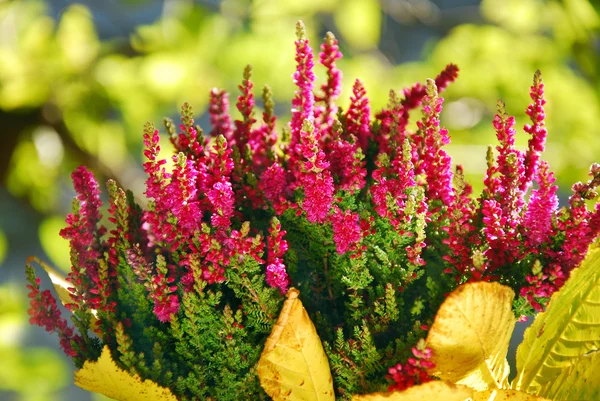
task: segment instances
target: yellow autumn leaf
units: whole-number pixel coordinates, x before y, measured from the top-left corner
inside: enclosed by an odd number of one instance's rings
[[[118,367],[113,360],[108,346],[104,346],[100,358],[94,362],[86,361],[81,369],[75,372],[75,384],[80,387],[86,390],[99,393],[118,401],[177,401],[177,398],[173,395],[169,389],[162,387],[150,380],[143,380],[137,375],[133,376]]]
[[[556,401],[595,401],[600,400],[600,351],[597,351],[581,357],[568,367],[562,370],[560,374],[554,379],[543,386],[540,392],[543,396]]]
[[[497,283],[477,282],[462,285],[450,294],[440,307],[426,340],[427,346],[432,349],[435,366],[430,373],[435,376],[453,383],[468,385],[477,390],[495,389],[507,381],[508,367],[505,359],[515,322],[512,310],[512,301],[515,294],[510,288]]]
[[[498,389],[494,390],[488,390],[479,392],[475,392],[473,396],[473,401],[552,401],[545,398],[540,397],[528,394],[520,391],[507,389]]]
[[[380,393],[376,393],[365,395],[357,395],[353,396],[352,401],[430,401],[434,400],[439,401],[469,401],[473,395],[474,390],[462,385],[456,385],[442,381],[433,381],[414,386],[402,391]]]
[[[261,385],[267,394],[275,401],[335,401],[333,382],[327,357],[315,328],[301,302],[298,298],[299,294],[298,290],[291,288],[278,319],[267,341],[257,366],[257,370]]]
[[[569,278],[560,290],[553,294],[545,312],[538,314],[533,323],[524,333],[524,339],[517,349],[517,375],[512,384],[512,388],[534,394],[545,395],[541,391],[542,387],[555,380],[562,370],[569,367],[580,357],[591,351],[600,349],[600,248],[592,246],[582,264],[572,271]]]

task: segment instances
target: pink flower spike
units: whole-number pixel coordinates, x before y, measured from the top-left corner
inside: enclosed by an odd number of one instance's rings
[[[210,137],[218,137],[219,135],[223,135],[229,143],[233,140],[233,130],[231,120],[229,114],[229,103],[227,91],[221,89],[213,88],[210,93],[210,100],[208,109],[210,117],[210,122],[213,128],[210,133]]]
[[[423,139],[423,147],[417,147],[417,151],[419,155],[419,164],[416,165],[415,174],[422,172],[426,173],[427,189],[426,196],[431,201],[440,201],[441,205],[448,209],[452,208],[455,200],[455,192],[453,186],[453,178],[451,158],[442,147],[450,142],[448,131],[444,128],[440,128],[440,115],[442,108],[443,99],[438,97],[438,93],[435,84],[433,80],[427,80],[427,95],[423,100],[423,119],[417,123],[418,129],[418,136]]]
[[[333,33],[328,32],[325,37],[325,42],[321,45],[320,62],[326,69],[327,81],[321,87],[322,95],[315,96],[315,102],[320,104],[315,110],[315,116],[316,124],[322,134],[326,136],[331,135],[331,131],[338,109],[335,101],[339,96],[341,92],[341,84],[342,74],[336,65],[336,60],[342,58],[342,54],[339,50],[338,42]]]
[[[292,101],[292,119],[290,123],[291,133],[291,140],[290,147],[293,151],[296,145],[300,140],[300,135],[305,119],[312,123],[314,120],[314,96],[313,92],[315,77],[313,70],[314,66],[314,58],[313,53],[306,35],[305,27],[302,21],[298,21],[296,28],[297,41],[295,41],[296,51],[296,58],[297,68],[293,75],[293,80],[298,89],[295,92],[295,96]]]
[[[552,230],[552,220],[558,208],[558,197],[556,193],[558,188],[554,183],[555,179],[552,173],[549,169],[547,162],[541,161],[537,174],[538,189],[533,191],[531,195],[523,223],[524,233],[534,247],[538,246],[549,241]]]
[[[370,138],[371,140],[370,121],[370,109],[369,100],[366,95],[366,91],[361,81],[357,79],[354,84],[353,89],[353,94],[350,100],[350,105],[345,115],[347,123],[346,124],[346,130],[349,135],[354,135],[356,138],[363,152],[366,152]]]
[[[283,295],[286,293],[289,285],[289,279],[286,271],[286,267],[283,263],[279,258],[275,258],[273,262],[267,266],[266,271],[266,280],[267,284],[273,288],[279,289]]]
[[[541,77],[541,73],[538,69],[534,76],[534,82],[530,89],[530,95],[533,103],[529,105],[526,111],[531,120],[532,124],[524,126],[524,131],[531,135],[531,137],[528,142],[528,149],[525,156],[524,165],[525,170],[521,182],[521,190],[525,191],[535,176],[538,168],[541,153],[544,151],[547,132],[545,125],[545,115],[544,106],[546,102],[544,98],[544,85]]]
[[[254,102],[254,97],[252,92],[253,84],[250,78],[252,70],[250,65],[247,65],[244,71],[242,84],[237,87],[240,89],[242,95],[238,96],[236,105],[242,116],[242,120],[235,120],[235,129],[233,135],[233,140],[241,152],[244,151],[246,144],[250,141],[251,135],[252,127],[256,120],[253,116]],[[229,142],[230,147],[234,145]]]
[[[336,253],[343,254],[355,248],[362,238],[360,225],[359,224],[359,214],[348,210],[343,212],[335,205],[334,211],[331,217],[331,221],[333,230],[333,237],[336,247]]]

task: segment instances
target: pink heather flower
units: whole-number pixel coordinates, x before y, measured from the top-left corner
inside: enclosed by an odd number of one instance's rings
[[[289,279],[286,270],[285,266],[279,258],[275,258],[275,260],[267,266],[266,271],[266,278],[267,284],[273,288],[276,288],[280,290],[282,294],[286,294],[289,284]]]
[[[515,121],[514,117],[506,115],[505,108],[503,102],[498,102],[498,112],[495,117],[493,123],[500,144],[496,148],[499,153],[497,159],[497,170],[500,176],[496,185],[495,197],[500,203],[510,225],[514,228],[518,223],[518,216],[524,204],[524,191],[520,189],[520,183],[524,174],[523,159],[523,154],[514,148],[515,140]]]
[[[536,181],[538,182],[539,188],[533,191],[530,198],[523,222],[524,234],[530,242],[532,247],[536,247],[549,241],[552,230],[552,221],[558,207],[558,197],[556,194],[558,187],[554,185],[555,179],[546,162],[542,161],[539,168]]]
[[[40,291],[40,279],[36,277],[32,267],[28,266],[27,271],[27,279],[30,283],[26,286],[29,290],[30,306],[28,310],[30,317],[29,322],[44,328],[47,332],[51,333],[56,332],[60,340],[60,345],[67,356],[76,357],[77,353],[72,346],[72,341],[77,341],[78,336],[74,334],[74,328],[69,326],[66,320],[62,316],[55,299],[49,290]]]
[[[213,128],[210,132],[210,137],[217,137],[221,135],[230,143],[233,139],[233,130],[231,120],[229,114],[229,106],[228,95],[226,91],[221,89],[213,88],[210,93],[210,99],[208,111],[210,116],[210,123]]]
[[[282,198],[286,196],[287,186],[287,176],[286,172],[280,164],[276,162],[269,167],[262,175],[259,185],[263,191],[266,199],[273,203],[278,202]]]
[[[197,177],[199,173],[196,169],[193,162],[180,155],[174,156],[175,167],[172,174],[170,182],[165,189],[165,195],[169,200],[169,209],[173,216],[177,218],[177,227],[183,237],[187,237],[193,234],[195,230],[199,229],[202,218],[202,212],[198,201],[197,186]]]
[[[160,254],[156,263],[156,273],[152,279],[152,291],[149,293],[154,301],[154,312],[159,321],[164,322],[169,322],[172,316],[179,311],[179,300],[177,295],[172,293],[177,291],[177,285],[173,285],[175,278],[173,274],[174,266],[167,266],[164,258]]]
[[[355,248],[362,238],[359,222],[359,214],[348,210],[343,212],[335,205],[334,211],[331,217],[331,221],[333,230],[333,239],[335,243],[337,253],[343,254]]]
[[[171,177],[165,170],[166,159],[157,159],[160,151],[159,139],[159,133],[152,124],[147,124],[144,128],[144,143],[146,148],[144,154],[148,161],[143,164],[144,170],[148,177],[146,181],[146,189],[145,193],[148,199],[154,200],[151,204],[149,210],[145,211],[143,218],[150,241],[149,245],[152,246],[156,242],[165,242],[170,243],[176,240],[178,233],[173,225],[168,222],[168,213],[170,206],[170,199],[165,196],[165,189]]]
[[[474,201],[470,196],[472,193],[472,187],[464,182],[464,174],[462,166],[457,166],[455,176],[457,183],[457,200],[454,207],[449,214],[451,217],[450,224],[441,228],[447,232],[447,237],[441,241],[448,246],[449,252],[442,257],[452,265],[452,269],[446,269],[445,273],[457,273],[456,278],[457,282],[463,279],[473,267],[472,254],[472,248],[477,249],[481,244],[481,240],[474,225],[476,209]]]
[[[274,263],[275,258],[283,258],[288,249],[288,242],[284,238],[286,231],[281,229],[281,225],[279,221],[276,217],[273,217],[271,221],[271,226],[268,231],[269,231],[269,237],[267,238],[268,260],[267,258],[268,263]]]
[[[171,132],[171,135],[170,139],[177,152],[183,152],[188,157],[197,159],[203,157],[203,146],[204,140],[194,125],[193,110],[191,106],[186,101],[181,108],[181,118],[182,122],[179,126],[180,130],[179,134],[175,134],[175,132]],[[172,122],[168,122],[168,126],[172,124]]]
[[[305,25],[300,21],[297,22],[296,29],[297,40],[295,41],[297,70],[293,75],[293,80],[297,88],[295,95],[292,101],[292,118],[290,123],[291,133],[291,138],[290,149],[295,150],[295,146],[300,140],[303,125],[306,120],[312,123],[314,120],[314,96],[313,91],[315,76],[313,71],[314,65],[314,58],[312,50],[305,35]]]
[[[231,218],[233,217],[234,209],[234,195],[231,184],[227,179],[223,178],[221,180],[213,184],[212,188],[208,191],[207,196],[211,204],[212,209],[211,222],[212,226],[215,227],[228,228],[231,224]]]
[[[97,183],[92,173],[84,167],[80,167],[73,172],[72,176],[75,190],[77,194],[77,200],[74,204],[74,212],[66,217],[67,227],[60,231],[60,235],[69,241],[72,252],[72,268],[67,280],[71,282],[76,290],[76,294],[73,297],[74,304],[68,304],[71,309],[78,309],[88,306],[93,308],[92,298],[96,298],[91,293],[97,289],[98,281],[98,260],[101,256],[105,245],[100,238],[107,232],[103,226],[98,226],[101,216],[99,209],[101,207],[100,194]]]
[[[402,391],[415,385],[421,384],[434,380],[428,375],[428,370],[433,369],[436,365],[431,361],[432,355],[431,349],[425,347],[424,340],[420,340],[416,347],[412,347],[413,358],[408,358],[407,362],[403,365],[399,364],[393,367],[389,368],[387,378],[395,382],[387,388],[389,392]]]
[[[423,101],[423,119],[417,123],[418,129],[418,134],[423,140],[423,148],[416,148],[419,155],[419,161],[416,167],[416,173],[424,172],[426,174],[427,188],[426,196],[430,201],[439,201],[444,208],[450,208],[453,206],[455,195],[452,182],[453,178],[451,159],[442,147],[450,142],[448,132],[445,128],[440,128],[440,123],[439,116],[442,109],[443,99],[438,97],[437,91],[433,80],[428,80],[427,85],[427,94]]]
[[[375,116],[380,122],[380,129],[375,138],[379,146],[379,153],[391,153],[395,146],[402,144],[407,135],[406,130],[408,123],[409,115],[409,111],[420,106],[423,99],[427,94],[427,87],[419,83],[409,88],[403,90],[404,99],[400,100],[398,96],[394,91],[390,91],[390,97],[389,108],[383,110]],[[436,98],[438,93],[443,91],[449,83],[454,81],[458,74],[458,68],[454,65],[450,64],[436,77],[435,86],[437,87]],[[418,149],[422,149],[425,138],[421,136],[416,135],[411,138],[413,142],[414,157],[413,161],[418,169],[417,174],[421,174],[420,167],[417,162]]]
[[[366,91],[361,81],[357,79],[354,84],[353,89],[353,94],[350,99],[351,103],[345,115],[346,121],[346,134],[355,136],[363,152],[366,152],[369,140],[371,138],[370,123],[370,109],[369,100],[366,95]]]
[[[318,146],[318,140],[315,136],[315,131],[313,125],[307,120],[301,133],[301,143],[297,145],[297,153],[303,157],[302,170],[298,179],[298,185],[304,189],[304,197],[301,207],[306,212],[308,221],[321,223],[325,222],[332,204],[335,190],[330,170],[328,169],[329,164],[325,159],[325,154]]]
[[[236,105],[242,116],[242,120],[235,120],[235,129],[233,135],[233,143],[229,143],[230,146],[237,145],[240,151],[244,153],[246,144],[249,142],[251,135],[252,127],[256,120],[253,116],[254,102],[254,97],[252,92],[253,86],[251,79],[251,66],[249,65],[245,67],[243,83],[237,87],[241,92],[241,96],[238,96]]]
[[[427,95],[427,87],[419,83],[418,83],[411,87],[404,89],[403,92],[405,99],[401,102],[407,111],[419,107],[423,98]],[[438,93],[440,93],[451,83],[455,81],[458,76],[458,72],[459,70],[457,66],[453,64],[448,64],[436,78],[435,83]]]
[[[334,101],[339,97],[341,90],[341,84],[342,74],[336,65],[336,60],[342,58],[342,54],[339,50],[338,42],[332,32],[327,32],[324,43],[321,45],[320,62],[326,69],[327,81],[321,87],[322,95],[315,96],[315,102],[320,105],[315,108],[315,118],[317,129],[326,136],[331,135],[331,131],[337,112],[338,108]]]
[[[252,154],[252,168],[257,177],[263,173],[271,163],[274,157],[275,147],[277,140],[277,134],[275,129],[276,117],[274,114],[274,104],[272,92],[270,86],[265,86],[262,95],[264,106],[264,111],[262,115],[263,119],[263,124],[258,128],[252,131],[249,142]]]
[[[381,217],[387,218],[392,225],[399,229],[401,223],[408,223],[411,217],[405,213],[406,202],[409,196],[409,190],[416,186],[414,171],[414,166],[412,162],[412,149],[409,141],[405,140],[402,145],[396,149],[394,159],[390,166],[386,156],[381,158],[375,163],[378,168],[373,171],[372,177],[374,182],[369,189],[374,209]],[[424,198],[418,208],[424,207],[424,211],[428,210]],[[418,209],[417,213],[422,212]]]
[[[593,164],[590,170],[591,179],[586,184],[579,182],[573,186],[573,194],[569,200],[569,204],[568,217],[565,222],[563,218],[558,219],[561,223],[558,228],[565,231],[565,238],[560,255],[561,267],[563,272],[567,274],[582,261],[585,256],[589,244],[595,239],[598,233],[598,225],[590,226],[591,222],[596,222],[598,217],[590,214],[586,206],[585,201],[596,197],[595,190],[600,184],[600,164]],[[599,209],[596,209],[596,215]]]
[[[353,137],[350,142],[339,138],[339,134],[335,133],[329,148],[330,152],[327,157],[330,163],[330,169],[332,173],[339,180],[339,189],[350,191],[360,191],[365,185],[366,170],[362,152]]]
[[[304,189],[304,198],[302,202],[302,208],[306,213],[307,220],[312,223],[316,222],[321,223],[325,222],[332,204],[334,196],[334,190],[333,179],[327,169],[322,172],[315,174],[306,174],[301,181]]]
[[[524,130],[532,136],[528,142],[528,149],[524,161],[524,173],[521,182],[521,190],[525,191],[535,176],[541,154],[544,150],[547,133],[544,120],[545,116],[544,106],[546,102],[544,98],[544,85],[542,82],[541,73],[538,69],[534,76],[534,82],[530,89],[530,95],[533,103],[529,105],[526,111],[531,120],[532,124],[524,126]]]

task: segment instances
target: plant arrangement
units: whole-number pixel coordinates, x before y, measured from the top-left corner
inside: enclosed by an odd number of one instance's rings
[[[600,207],[589,210],[586,202],[596,198],[595,188],[600,184],[600,165],[592,165],[589,182],[575,184],[568,206],[559,210],[554,176],[541,156],[546,141],[544,87],[539,71],[530,89],[532,102],[526,110],[532,121],[523,128],[530,136],[526,151],[515,149],[515,121],[500,102],[493,124],[500,144],[486,153],[488,166],[482,193],[477,198],[443,147],[451,140],[439,121],[443,100],[438,94],[457,78],[458,68],[449,64],[436,79],[390,94],[388,107],[372,114],[364,85],[356,79],[347,111],[336,106],[343,78],[335,63],[341,56],[336,38],[328,32],[318,57],[327,77],[319,88],[315,86],[314,57],[301,22],[297,25],[295,85],[291,121],[278,131],[271,90],[266,86],[262,92],[262,120],[258,121],[250,67],[246,67],[236,104],[242,118],[231,120],[227,93],[217,89],[210,92],[210,132],[196,125],[190,105],[182,106],[180,126],[165,118],[164,124],[175,151],[171,168],[160,158],[159,131],[150,123],[144,127],[147,206],[139,207],[131,193],[108,181],[110,230],[100,224],[102,203],[98,184],[90,171],[81,166],[72,175],[77,195],[61,235],[70,241],[72,270],[65,279],[44,263],[61,301],[71,313],[71,324],[63,317],[50,290],[42,290],[33,268],[27,264],[31,322],[59,335],[61,348],[74,360],[76,384],[120,400],[154,399],[161,400],[346,400],[363,397],[410,397],[420,390],[449,391],[467,399],[476,395],[453,383],[468,384],[489,399],[498,391],[527,391],[540,396],[538,377],[521,379],[514,390],[507,389],[504,357],[514,320],[544,310],[551,297],[590,303],[585,312],[600,301],[595,295],[585,298],[575,286],[590,285],[588,293],[599,294],[597,259],[588,262],[589,275],[559,292],[572,272],[584,259],[600,228]],[[545,334],[587,344],[568,354],[556,349],[561,365],[551,366],[546,382],[599,345],[598,320],[553,315],[549,307],[524,340],[527,348]],[[455,333],[470,327],[481,340],[481,349],[460,342]],[[409,118],[413,110],[422,110],[415,130],[410,129]],[[464,363],[456,367],[447,353],[455,353]],[[463,305],[466,319],[453,311]]]

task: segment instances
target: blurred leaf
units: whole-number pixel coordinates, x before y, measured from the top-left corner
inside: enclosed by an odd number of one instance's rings
[[[39,236],[42,247],[44,251],[49,257],[52,263],[64,272],[69,272],[71,264],[70,259],[69,241],[64,239],[59,235],[59,231],[65,227],[66,224],[63,216],[49,216],[42,221],[39,226]]]
[[[8,248],[8,242],[6,236],[2,230],[0,230],[0,265],[2,264],[6,257]]]
[[[64,55],[66,64],[65,66],[68,72],[80,72],[89,67],[98,54],[100,46],[95,30],[90,12],[86,7],[79,5],[72,5],[64,12],[56,34],[57,42]]]
[[[379,2],[375,0],[345,0],[337,9],[334,15],[336,24],[344,39],[351,45],[359,49],[372,49],[377,47],[381,33],[381,10],[379,6]]]
[[[86,361],[81,369],[75,372],[75,384],[86,390],[103,394],[118,401],[143,401],[147,400],[160,401],[177,401],[176,397],[171,393],[169,389],[162,387],[150,380],[143,380],[137,375],[131,375],[118,367],[113,360],[108,346],[104,346],[102,353],[99,359],[94,362]]]

